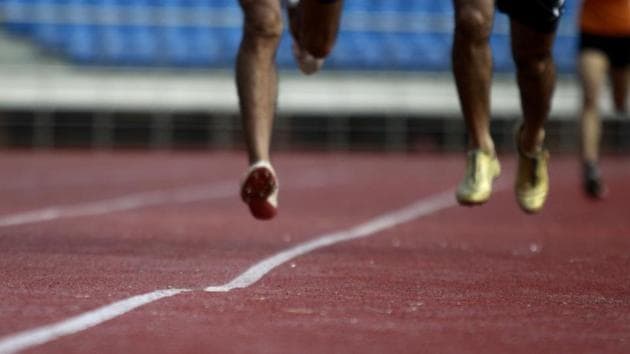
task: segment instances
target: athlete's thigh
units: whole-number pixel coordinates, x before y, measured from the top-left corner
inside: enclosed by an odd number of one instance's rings
[[[301,6],[303,7],[305,15],[314,19],[320,19],[320,22],[327,22],[332,21],[339,18],[342,10],[343,4],[343,0],[301,0]]]
[[[343,2],[342,0],[302,0],[300,6],[302,6],[302,27],[303,35],[309,33],[316,33],[322,36],[336,36],[338,30],[341,17]]]
[[[512,51],[515,61],[526,60],[524,61],[550,57],[555,37],[555,32],[543,32],[519,21],[515,20],[511,20],[510,25]]]
[[[530,28],[539,32],[552,33],[556,31],[559,21],[564,9],[565,0],[497,0],[497,8],[509,16],[512,22],[516,21]]]

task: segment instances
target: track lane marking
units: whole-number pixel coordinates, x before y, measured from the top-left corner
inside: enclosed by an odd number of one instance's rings
[[[171,190],[159,190],[132,194],[120,197],[68,205],[53,206],[36,210],[0,216],[0,227],[6,227],[37,223],[67,218],[101,215],[116,212],[172,203],[189,203],[203,200],[227,198],[237,196],[238,184],[233,180],[185,187]],[[289,180],[297,181],[282,190],[319,187],[344,180],[348,177],[339,174],[323,175],[317,169],[294,177]]]
[[[228,292],[234,289],[249,287],[277,267],[296,257],[303,255],[318,249],[339,243],[370,236],[387,229],[457,205],[452,191],[447,191],[418,201],[403,208],[380,215],[368,221],[346,229],[318,236],[312,240],[304,242],[280,252],[257,263],[227,283],[203,288],[207,292]],[[0,338],[0,353],[5,354],[13,353],[52,341],[64,336],[80,332],[112,319],[123,315],[137,308],[164,298],[200,289],[163,289],[131,297],[61,321],[17,333]]]
[[[62,321],[20,332],[6,337],[0,340],[0,353],[4,354],[13,353],[38,345],[46,343],[61,337],[82,331],[124,314],[136,308],[163,298],[173,296],[184,292],[191,291],[190,289],[168,289],[166,290],[159,290],[144,294],[134,296],[81,314]]]
[[[183,203],[209,199],[213,199],[231,196],[234,192],[233,183],[222,182],[211,185],[203,185],[187,187],[169,191],[156,191],[133,194],[121,197],[64,206],[53,206],[42,209],[7,215],[0,217],[0,227],[14,226],[41,222],[64,218],[100,215],[119,211],[123,211],[173,202],[178,203]]]
[[[381,215],[363,223],[347,229],[322,235],[310,241],[302,243],[265,259],[255,264],[233,280],[225,284],[216,286],[208,286],[204,290],[208,292],[226,292],[235,289],[248,287],[256,282],[273,269],[290,260],[318,249],[339,243],[366,237],[397,225],[405,223],[419,217],[428,215],[456,204],[451,190],[419,201],[401,209]]]

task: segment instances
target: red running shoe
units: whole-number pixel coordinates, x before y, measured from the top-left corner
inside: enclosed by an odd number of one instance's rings
[[[274,169],[268,161],[259,161],[249,167],[241,185],[241,198],[248,206],[253,216],[258,219],[265,220],[272,219],[277,213],[278,181]]]

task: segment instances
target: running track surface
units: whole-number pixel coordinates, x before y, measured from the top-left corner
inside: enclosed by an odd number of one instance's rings
[[[463,155],[277,154],[275,162],[281,180],[280,215],[272,222],[254,221],[237,197],[238,182],[245,167],[243,155],[232,153],[162,153],[5,152],[0,155],[0,352],[57,353],[501,353],[604,353],[630,353],[630,185],[630,159],[606,156],[602,165],[612,194],[603,202],[592,202],[582,195],[575,156],[551,156],[552,191],[545,210],[538,216],[526,216],[516,206],[511,188],[515,167],[513,154],[501,156],[504,171],[492,200],[480,208],[455,207],[452,192],[464,169]],[[322,237],[329,237],[330,244],[311,244]]]

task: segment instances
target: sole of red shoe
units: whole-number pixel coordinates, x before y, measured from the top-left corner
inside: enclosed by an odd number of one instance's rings
[[[241,190],[241,198],[249,207],[250,211],[255,218],[263,220],[269,220],[276,216],[277,212],[277,208],[269,202],[269,197],[274,193],[277,188],[277,183],[273,173],[267,167],[258,167],[251,171],[243,183]]]

